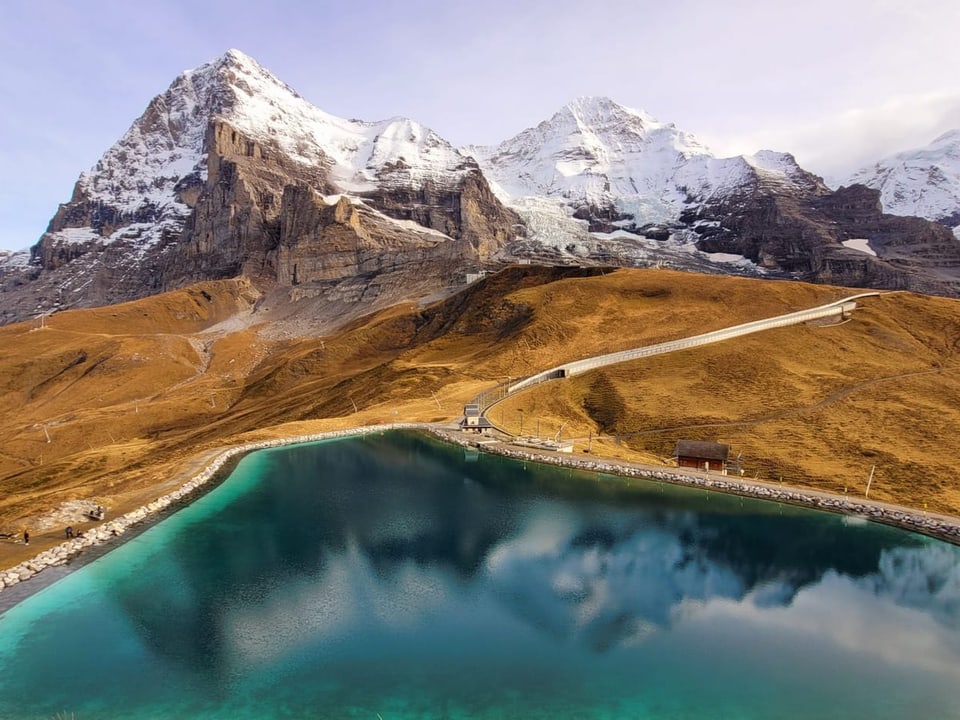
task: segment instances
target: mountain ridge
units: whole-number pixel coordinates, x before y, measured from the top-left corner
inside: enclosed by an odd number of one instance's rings
[[[705,188],[690,188],[691,183],[704,178],[703,184],[737,184],[746,180],[735,176],[749,167],[774,175],[782,174],[785,182],[799,181],[799,168],[789,154],[762,151],[752,156],[717,157],[691,133],[677,129],[674,123],[662,123],[645,111],[628,108],[604,97],[581,97],[564,106],[550,118],[492,147],[473,147],[474,154],[505,194],[514,197],[529,195],[559,196],[597,206],[612,198],[602,198],[604,192],[620,197],[660,193],[660,203],[665,206],[639,218],[641,222],[661,222],[674,219],[690,192],[704,192]],[[506,176],[522,181],[510,189]],[[694,165],[692,172],[684,173],[689,162]],[[572,179],[565,186],[562,179]],[[585,181],[576,185],[578,177]]]
[[[881,159],[874,164],[863,168],[850,176],[847,183],[858,183],[880,190],[881,200],[886,211],[896,215],[912,215],[943,223],[954,228],[955,234],[960,232],[960,130],[952,130],[941,134],[926,146],[899,152]]]
[[[960,286],[960,243],[940,235],[935,225],[910,228],[922,241],[872,242],[874,256],[842,246],[860,230],[844,230],[850,216],[839,204],[820,201],[833,195],[820,178],[802,169],[790,154],[771,151],[720,159],[691,134],[603,97],[578,97],[544,121],[495,146],[458,148],[416,120],[396,117],[374,122],[339,118],[317,108],[246,54],[232,49],[218,58],[179,75],[88,172],[81,173],[69,202],[62,204],[30,253],[0,258],[0,320],[5,322],[60,308],[117,302],[199,281],[244,275],[288,298],[357,296],[357,302],[389,303],[409,297],[413,289],[428,294],[457,287],[469,273],[516,261],[578,264],[663,265],[709,272],[794,277],[854,285],[900,287],[953,295]],[[870,224],[879,235],[894,236],[904,228],[883,217],[878,205]],[[874,198],[867,192],[854,202],[861,214]],[[329,213],[343,194],[351,201]],[[375,291],[356,293],[364,282]]]

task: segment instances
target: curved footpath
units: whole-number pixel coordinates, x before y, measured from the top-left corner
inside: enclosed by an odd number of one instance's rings
[[[856,309],[858,299],[882,295],[877,290],[860,293],[816,307],[740,324],[693,336],[585,358],[567,363],[483,391],[472,400],[484,413],[498,403],[510,396],[551,380],[572,377],[601,367],[715,343],[767,330],[836,317],[845,318]]]
[[[174,491],[146,505],[90,530],[81,538],[71,539],[9,569],[0,572],[0,591],[29,579],[46,568],[61,565],[87,548],[116,540],[130,528],[194,493],[213,478],[231,459],[256,450],[394,430],[411,429],[428,431],[449,442],[466,447],[477,448],[509,457],[619,476],[641,478],[811,507],[868,519],[897,526],[960,545],[960,518],[931,514],[885,503],[850,498],[824,492],[786,488],[773,484],[693,471],[600,460],[544,451],[534,452],[501,442],[479,444],[474,440],[446,426],[422,423],[392,423],[237,445],[220,453],[200,472]]]

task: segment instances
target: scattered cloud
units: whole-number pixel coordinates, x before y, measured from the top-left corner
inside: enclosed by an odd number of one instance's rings
[[[947,130],[960,128],[960,94],[932,93],[924,95],[896,97],[869,107],[853,108],[796,126],[762,130],[752,133],[724,138],[706,136],[705,140],[715,151],[725,155],[756,152],[760,148],[791,152],[802,166],[820,175],[835,185],[841,183],[855,171],[897,152],[925,146]]]

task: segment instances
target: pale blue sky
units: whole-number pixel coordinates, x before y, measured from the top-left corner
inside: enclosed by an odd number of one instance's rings
[[[960,3],[949,0],[806,0],[802,2],[775,0],[589,0],[486,0],[324,1],[165,0],[149,5],[128,0],[1,0],[0,15],[0,248],[19,249],[36,242],[59,203],[67,201],[79,172],[90,167],[176,75],[235,47],[249,54],[316,105],[335,115],[373,120],[405,114],[429,126],[455,144],[498,142],[544,119],[577,95],[605,95],[696,134],[718,153],[751,152],[765,147],[793,152],[805,168],[832,176],[898,150],[927,143],[943,130],[960,127],[960,45],[953,36],[960,24]]]

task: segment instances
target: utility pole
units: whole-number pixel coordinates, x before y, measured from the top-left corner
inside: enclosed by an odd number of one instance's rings
[[[875,463],[872,467],[868,480],[865,493],[865,498],[868,498],[871,484],[876,466]]]

